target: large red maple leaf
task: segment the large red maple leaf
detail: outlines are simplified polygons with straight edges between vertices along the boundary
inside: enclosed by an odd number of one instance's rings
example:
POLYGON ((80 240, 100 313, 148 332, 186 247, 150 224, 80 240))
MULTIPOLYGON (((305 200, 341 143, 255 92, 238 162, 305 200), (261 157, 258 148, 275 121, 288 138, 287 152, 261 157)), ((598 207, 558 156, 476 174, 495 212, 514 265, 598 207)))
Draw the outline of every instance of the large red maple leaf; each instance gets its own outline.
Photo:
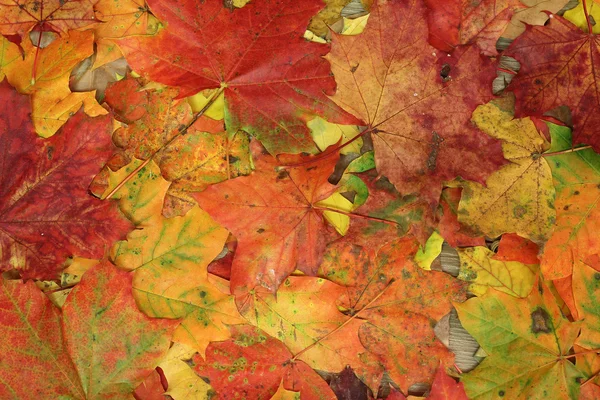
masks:
POLYGON ((573 144, 583 143, 592 145, 596 151, 600 151, 600 40, 597 35, 585 33, 562 17, 554 16, 547 26, 532 28, 522 35, 506 50, 505 55, 513 57, 521 63, 521 68, 508 88, 516 94, 516 116, 535 115, 540 116, 556 107, 565 106, 570 107, 574 132, 573 144))
POLYGON ((56 279, 63 262, 70 256, 100 258, 113 241, 123 238, 132 225, 119 213, 115 202, 104 202, 93 197, 86 191, 91 179, 98 173, 113 149, 110 136, 112 129, 109 117, 88 118, 81 112, 74 115, 58 134, 46 140, 39 138, 35 133, 29 117, 30 109, 29 98, 18 93, 5 82, 0 85, 0 103, 3 107, 0 117, 0 270, 20 269, 23 278, 56 279))
POLYGON ((219 1, 198 2, 188 0, 148 1, 151 10, 168 26, 155 37, 133 37, 120 40, 119 44, 133 69, 160 83, 180 87, 180 96, 187 96, 204 89, 223 88, 226 107, 225 121, 229 133, 242 129, 257 137, 271 153, 317 151, 305 122, 318 115, 332 122, 354 124, 359 121, 332 103, 327 96, 334 93, 336 84, 327 61, 322 58, 329 50, 329 45, 310 42, 302 38, 309 20, 322 6, 321 0, 258 0, 232 12, 219 1))

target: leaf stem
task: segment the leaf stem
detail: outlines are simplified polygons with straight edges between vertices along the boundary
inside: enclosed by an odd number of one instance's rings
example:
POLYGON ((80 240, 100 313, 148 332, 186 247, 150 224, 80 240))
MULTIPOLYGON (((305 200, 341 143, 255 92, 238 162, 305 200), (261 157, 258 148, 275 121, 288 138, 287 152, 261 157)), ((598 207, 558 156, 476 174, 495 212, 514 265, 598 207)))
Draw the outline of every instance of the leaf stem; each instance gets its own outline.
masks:
POLYGON ((544 153, 540 155, 544 157, 550 156, 554 156, 558 155, 571 153, 589 149, 593 147, 589 145, 588 145, 580 147, 574 148, 573 148, 562 151, 548 153, 544 153))
POLYGON ((105 200, 109 199, 121 188, 136 174, 143 168, 160 152, 172 144, 176 139, 185 134, 190 127, 208 110, 217 99, 223 91, 225 87, 221 87, 219 90, 213 93, 209 100, 200 111, 195 114, 190 122, 182 129, 158 149, 152 153, 148 159, 144 160, 142 164, 124 178, 104 199, 105 200))
POLYGON ((293 362, 297 360, 300 355, 301 355, 315 346, 319 343, 343 328, 353 320, 358 317, 359 314, 373 304, 376 300, 380 298, 389 287, 394 283, 395 279, 393 277, 380 292, 364 307, 349 318, 336 328, 325 335, 293 356, 291 360, 293 362))
POLYGON ((588 34, 592 35, 592 26, 587 7, 586 0, 582 0, 582 4, 584 11, 586 21, 588 29, 588 34))
POLYGON ((348 212, 337 209, 317 206, 311 207, 315 210, 336 212, 349 217, 356 217, 360 218, 374 221, 384 223, 395 225, 400 225, 398 222, 381 218, 376 217, 372 217, 367 215, 348 212))
POLYGON ((562 355, 558 357, 559 360, 572 358, 575 357, 586 354, 596 353, 600 353, 600 348, 596 349, 594 349, 581 352, 568 355, 562 355))

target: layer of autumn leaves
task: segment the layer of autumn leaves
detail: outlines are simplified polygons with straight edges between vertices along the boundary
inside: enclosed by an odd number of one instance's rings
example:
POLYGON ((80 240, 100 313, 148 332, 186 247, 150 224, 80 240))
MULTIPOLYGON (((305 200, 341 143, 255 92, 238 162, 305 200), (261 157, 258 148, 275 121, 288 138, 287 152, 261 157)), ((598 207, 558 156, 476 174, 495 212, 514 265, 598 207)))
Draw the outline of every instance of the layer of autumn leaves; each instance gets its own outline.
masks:
POLYGON ((0 397, 20 399, 201 399, 208 398, 289 399, 375 398, 402 399, 421 382, 432 386, 424 395, 431 399, 600 398, 600 236, 600 131, 600 47, 593 16, 600 8, 589 0, 559 16, 567 1, 481 1, 389 0, 363 4, 370 14, 336 22, 348 1, 292 0, 219 1, 139 0, 7 0, 0 3, 0 102, 0 269, 4 272, 0 294, 0 397), (475 356, 484 360, 470 373, 456 367, 436 324, 455 308, 463 326, 482 346, 475 356), (96 91, 75 91, 82 70, 91 75, 104 73, 124 56, 133 72, 96 91), (442 271, 438 256, 444 241, 456 249, 461 263, 456 277, 442 271))

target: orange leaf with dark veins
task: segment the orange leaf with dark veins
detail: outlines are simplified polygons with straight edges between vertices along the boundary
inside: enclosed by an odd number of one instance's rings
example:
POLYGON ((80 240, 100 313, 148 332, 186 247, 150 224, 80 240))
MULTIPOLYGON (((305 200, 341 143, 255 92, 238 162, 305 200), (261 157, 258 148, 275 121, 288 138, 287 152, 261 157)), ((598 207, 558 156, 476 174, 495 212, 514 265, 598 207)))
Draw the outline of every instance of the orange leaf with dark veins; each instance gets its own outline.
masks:
POLYGON ((505 55, 515 58, 521 64, 521 68, 508 87, 516 96, 516 116, 531 115, 540 116, 559 106, 569 106, 572 116, 574 144, 585 143, 593 146, 596 151, 600 152, 600 39, 597 35, 585 33, 564 18, 555 15, 546 26, 532 28, 515 40, 509 48, 505 51, 505 55))
POLYGON ((1 83, 0 88, 0 101, 4 111, 0 117, 0 270, 19 269, 23 278, 57 279, 63 263, 71 256, 100 258, 113 242, 124 237, 132 225, 119 213, 116 202, 103 202, 90 195, 87 190, 89 184, 113 150, 110 137, 112 127, 108 117, 88 118, 81 111, 73 116, 56 135, 46 140, 39 138, 34 132, 29 117, 29 97, 19 94, 6 83, 1 83))
POLYGON ((292 168, 280 168, 269 155, 255 161, 256 170, 252 174, 212 185, 202 192, 192 194, 202 209, 208 212, 215 220, 233 233, 238 242, 231 273, 232 293, 243 293, 259 285, 274 293, 283 280, 297 268, 309 276, 316 274, 325 247, 332 232, 328 230, 322 215, 324 211, 315 204, 332 194, 336 188, 326 181, 334 168, 338 157, 329 157, 292 168))
POLYGON ((180 88, 180 96, 192 95, 203 89, 223 88, 225 99, 225 121, 228 133, 242 129, 258 138, 271 153, 288 153, 313 152, 317 150, 305 123, 318 115, 334 123, 356 124, 358 120, 337 107, 327 96, 334 93, 336 85, 328 62, 321 57, 329 51, 329 45, 306 41, 303 37, 308 21, 323 6, 320 0, 258 0, 232 12, 219 1, 198 2, 191 0, 148 0, 152 12, 168 26, 153 37, 131 37, 119 41, 119 45, 133 69, 153 80, 180 88))
POLYGON ((471 114, 477 105, 485 103, 492 98, 490 83, 495 75, 494 67, 489 59, 481 55, 477 46, 459 47, 449 57, 427 43, 428 30, 423 0, 395 1, 380 4, 372 9, 367 27, 360 36, 334 36, 331 53, 327 57, 331 62, 339 89, 332 99, 346 110, 365 121, 373 137, 377 170, 391 180, 401 194, 418 193, 430 206, 429 213, 435 213, 443 183, 458 176, 483 183, 488 175, 504 163, 499 142, 478 131, 470 122, 471 114))
POLYGON ((94 11, 93 7, 98 0, 11 0, 0 3, 0 33, 4 35, 12 35, 17 34, 23 39, 26 33, 35 28, 41 31, 53 31, 61 33, 65 33, 69 30, 82 28, 99 22, 94 18, 94 11))

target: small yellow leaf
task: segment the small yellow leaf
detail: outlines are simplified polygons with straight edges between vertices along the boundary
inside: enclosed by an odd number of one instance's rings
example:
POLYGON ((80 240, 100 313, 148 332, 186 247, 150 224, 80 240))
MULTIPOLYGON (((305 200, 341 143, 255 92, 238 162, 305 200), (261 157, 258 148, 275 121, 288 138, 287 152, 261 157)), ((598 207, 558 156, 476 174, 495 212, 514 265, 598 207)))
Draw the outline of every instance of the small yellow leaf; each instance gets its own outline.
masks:
MULTIPOLYGON (((188 101, 194 113, 201 111, 206 105, 209 101, 213 94, 217 89, 211 89, 202 91, 192 96, 188 97, 188 101)), ((204 115, 212 119, 217 120, 222 120, 224 117, 224 95, 225 94, 221 93, 214 102, 204 113, 204 115)))
MULTIPOLYGON (((327 198, 318 202, 316 205, 345 212, 351 212, 354 204, 339 193, 336 192, 327 198)), ((341 214, 334 211, 324 211, 323 214, 325 218, 336 230, 341 235, 345 235, 349 227, 350 220, 348 215, 341 214)))
POLYGON ((306 30, 303 36, 306 40, 318 43, 327 43, 327 41, 319 36, 315 34, 311 31, 310 30, 306 30))
POLYGON ((355 35, 362 33, 367 24, 370 14, 368 14, 354 19, 350 19, 345 17, 343 19, 343 26, 341 34, 350 36, 355 35))
POLYGON ((426 243, 424 249, 421 245, 414 258, 415 262, 424 270, 431 270, 431 265, 434 260, 438 257, 441 252, 444 239, 438 232, 434 231, 428 239, 426 243))
MULTIPOLYGON (((307 123, 308 128, 311 130, 311 134, 315 142, 320 150, 323 151, 329 146, 336 144, 341 138, 343 143, 347 143, 361 132, 358 127, 353 125, 341 125, 330 123, 320 117, 316 117, 307 123)), ((348 145, 343 147, 340 151, 341 154, 355 153, 360 154, 360 150, 362 146, 362 139, 361 137, 348 145)))
POLYGON ((287 390, 283 387, 283 381, 282 381, 276 393, 272 396, 270 400, 300 400, 301 396, 300 392, 296 392, 287 390))

